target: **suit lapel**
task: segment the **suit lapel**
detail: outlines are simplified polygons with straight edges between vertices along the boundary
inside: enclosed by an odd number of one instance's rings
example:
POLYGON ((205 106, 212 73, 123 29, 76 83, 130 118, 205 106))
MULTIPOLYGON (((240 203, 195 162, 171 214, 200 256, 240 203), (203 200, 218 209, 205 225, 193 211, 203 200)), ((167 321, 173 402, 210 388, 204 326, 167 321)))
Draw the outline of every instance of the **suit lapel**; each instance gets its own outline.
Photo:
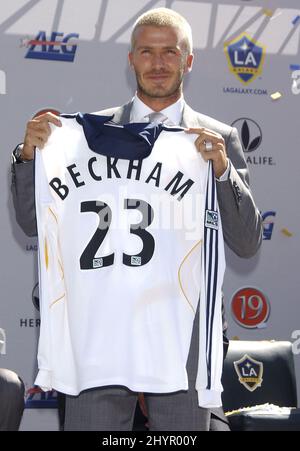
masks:
POLYGON ((130 122, 130 114, 132 106, 132 101, 131 101, 126 104, 116 109, 113 114, 114 114, 114 116, 113 121, 118 124, 122 124, 123 125, 130 122))
POLYGON ((190 107, 185 103, 183 111, 182 121, 180 125, 183 127, 188 128, 199 128, 200 125, 201 127, 201 123, 199 119, 199 114, 196 112, 190 107))

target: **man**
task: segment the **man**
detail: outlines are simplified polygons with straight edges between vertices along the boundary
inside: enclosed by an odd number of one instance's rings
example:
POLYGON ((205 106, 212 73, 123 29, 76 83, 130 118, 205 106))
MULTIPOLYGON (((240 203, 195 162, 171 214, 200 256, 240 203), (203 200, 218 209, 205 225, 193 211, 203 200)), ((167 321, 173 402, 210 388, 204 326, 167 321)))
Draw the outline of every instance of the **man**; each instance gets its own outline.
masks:
POLYGON ((24 385, 20 378, 11 370, 0 368, 0 431, 17 431, 19 427, 24 409, 24 385))
MULTIPOLYGON (((187 133, 198 134, 195 145, 205 161, 211 160, 217 182, 217 192, 223 227, 224 238, 227 244, 237 255, 248 258, 255 254, 261 243, 261 218, 250 193, 247 167, 236 130, 215 120, 194 111, 185 103, 182 92, 184 75, 192 70, 193 61, 191 28, 183 17, 171 10, 164 8, 159 8, 143 14, 136 22, 133 29, 129 57, 129 63, 136 76, 137 90, 134 99, 124 106, 105 110, 98 114, 105 115, 114 115, 113 121, 120 124, 147 121, 152 112, 160 112, 165 123, 172 125, 180 125, 188 129, 187 133)), ((67 396, 66 403, 66 429, 130 430, 132 426, 134 407, 138 395, 124 387, 104 387, 83 392, 77 397, 67 396)), ((188 359, 186 365, 189 382, 189 390, 159 395, 151 393, 145 395, 149 416, 149 426, 151 430, 205 430, 209 428, 210 415, 209 410, 198 406, 195 384, 197 369, 198 341, 198 321, 195 320, 188 359)), ((33 161, 35 145, 42 149, 46 143, 50 134, 49 122, 60 128, 61 120, 49 112, 28 122, 23 146, 18 146, 14 153, 12 189, 17 220, 25 232, 30 236, 36 235, 36 219, 34 205, 33 174, 33 161)))

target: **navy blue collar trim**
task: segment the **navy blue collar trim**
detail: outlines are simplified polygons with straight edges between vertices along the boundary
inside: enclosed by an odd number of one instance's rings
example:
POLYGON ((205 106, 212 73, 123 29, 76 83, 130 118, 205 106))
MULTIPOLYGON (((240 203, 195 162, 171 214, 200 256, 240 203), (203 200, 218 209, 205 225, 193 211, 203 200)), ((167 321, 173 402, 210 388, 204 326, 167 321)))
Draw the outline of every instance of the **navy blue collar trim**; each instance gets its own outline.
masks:
POLYGON ((75 114, 61 114, 62 117, 75 119, 82 126, 89 147, 93 152, 110 157, 133 160, 145 158, 149 156, 157 138, 163 130, 174 131, 174 132, 184 130, 180 127, 169 127, 163 124, 143 123, 130 123, 122 125, 114 123, 112 120, 114 116, 103 116, 85 113, 77 113, 75 114))

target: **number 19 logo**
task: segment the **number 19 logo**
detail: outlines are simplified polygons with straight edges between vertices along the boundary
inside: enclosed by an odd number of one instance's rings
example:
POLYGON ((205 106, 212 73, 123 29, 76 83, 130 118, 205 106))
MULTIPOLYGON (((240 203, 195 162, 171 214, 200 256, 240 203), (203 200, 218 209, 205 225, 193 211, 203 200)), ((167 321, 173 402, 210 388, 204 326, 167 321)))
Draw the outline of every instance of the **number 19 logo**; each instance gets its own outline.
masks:
POLYGON ((251 329, 254 328, 261 328, 265 327, 265 326, 270 314, 270 307, 269 302, 264 294, 260 290, 253 288, 246 287, 239 290, 233 297, 231 303, 231 309, 234 320, 242 327, 251 329))

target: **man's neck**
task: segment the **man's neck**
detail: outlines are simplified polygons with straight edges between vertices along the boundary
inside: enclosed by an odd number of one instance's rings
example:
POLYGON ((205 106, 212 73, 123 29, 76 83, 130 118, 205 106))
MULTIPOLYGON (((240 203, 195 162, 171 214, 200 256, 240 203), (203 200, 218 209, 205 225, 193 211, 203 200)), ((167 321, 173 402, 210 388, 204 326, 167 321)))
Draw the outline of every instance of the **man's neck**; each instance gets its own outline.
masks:
POLYGON ((182 93, 180 92, 168 97, 162 98, 158 98, 150 97, 139 91, 137 91, 137 97, 145 104, 154 111, 158 112, 161 111, 166 108, 175 103, 179 100, 182 95, 182 93))

